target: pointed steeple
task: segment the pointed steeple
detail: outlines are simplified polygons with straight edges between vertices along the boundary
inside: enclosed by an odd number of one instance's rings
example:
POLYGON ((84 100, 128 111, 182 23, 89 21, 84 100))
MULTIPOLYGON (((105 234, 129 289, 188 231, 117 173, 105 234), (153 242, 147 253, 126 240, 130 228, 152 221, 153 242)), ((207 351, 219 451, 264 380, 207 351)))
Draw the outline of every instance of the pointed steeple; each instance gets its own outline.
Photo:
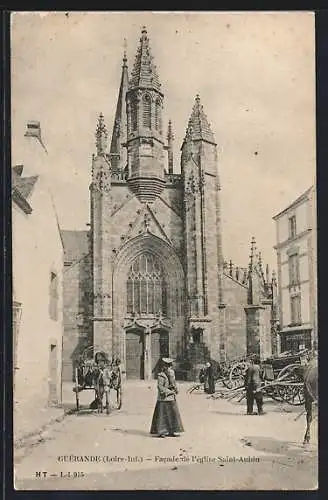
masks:
POLYGON ((125 145, 127 140, 127 124, 126 103, 125 101, 128 88, 128 70, 126 52, 126 47, 124 47, 124 51, 120 86, 119 90, 116 110, 112 136, 110 150, 112 157, 112 164, 114 168, 125 168, 127 160, 126 149, 125 145))
POLYGON ((215 139, 208 120, 206 115, 201 104, 199 95, 196 95, 195 101, 189 121, 184 142, 191 139, 192 140, 203 140, 211 143, 216 145, 215 139))
POLYGON ((147 35, 147 31, 144 26, 142 29, 139 47, 138 48, 129 84, 129 89, 140 87, 154 89, 160 92, 161 88, 161 84, 160 84, 156 66, 153 62, 153 57, 151 54, 149 43, 149 39, 147 35))
POLYGON ((256 241, 254 237, 252 237, 251 244, 251 249, 249 265, 249 271, 252 272, 254 268, 255 264, 256 243, 256 241))
POLYGON ((107 143, 108 135, 103 115, 101 112, 99 115, 95 136, 96 138, 96 146, 97 154, 100 155, 105 153, 107 149, 107 143))
POLYGON ((169 120, 168 127, 167 141, 168 147, 167 145, 168 157, 168 171, 171 175, 173 172, 173 146, 174 136, 172 130, 172 122, 173 121, 169 120))

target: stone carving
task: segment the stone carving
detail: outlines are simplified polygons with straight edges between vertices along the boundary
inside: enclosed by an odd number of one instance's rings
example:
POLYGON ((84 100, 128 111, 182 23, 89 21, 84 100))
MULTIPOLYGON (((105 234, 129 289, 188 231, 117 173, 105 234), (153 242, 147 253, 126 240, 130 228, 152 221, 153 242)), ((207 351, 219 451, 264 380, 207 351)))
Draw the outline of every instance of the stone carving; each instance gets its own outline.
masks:
POLYGON ((203 170, 202 170, 198 176, 197 173, 191 172, 185 184, 185 192, 188 194, 197 195, 203 192, 203 191, 205 184, 205 174, 203 170))
POLYGON ((95 174, 94 183, 94 187, 101 192, 105 192, 108 193, 110 190, 110 174, 109 170, 104 170, 106 169, 102 168, 97 172, 95 174))

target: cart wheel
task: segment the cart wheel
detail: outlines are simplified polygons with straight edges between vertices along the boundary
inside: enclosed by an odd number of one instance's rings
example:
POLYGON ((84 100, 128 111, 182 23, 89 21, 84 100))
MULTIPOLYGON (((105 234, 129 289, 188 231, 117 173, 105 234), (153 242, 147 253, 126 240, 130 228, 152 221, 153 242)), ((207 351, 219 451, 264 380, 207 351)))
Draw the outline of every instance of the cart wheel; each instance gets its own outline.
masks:
POLYGON ((122 406, 122 388, 121 386, 117 389, 116 393, 117 391, 117 409, 120 410, 122 406))
POLYGON ((247 364, 244 362, 241 362, 237 363, 231 368, 229 376, 229 381, 223 381, 224 385, 230 389, 235 389, 235 388, 243 386, 244 382, 244 374, 247 367, 247 364))
MULTIPOLYGON (((304 404, 304 394, 303 385, 296 386, 290 385, 291 386, 286 385, 278 388, 279 395, 280 395, 283 401, 295 406, 300 406, 304 404)), ((278 375, 278 378, 284 376, 287 383, 289 382, 294 383, 298 383, 302 384, 303 382, 299 372, 300 368, 300 364, 292 364, 288 365, 281 370, 278 375)))
POLYGON ((288 386, 284 389, 286 389, 284 393, 284 401, 294 406, 299 406, 303 405, 305 401, 304 396, 304 391, 302 386, 288 386))

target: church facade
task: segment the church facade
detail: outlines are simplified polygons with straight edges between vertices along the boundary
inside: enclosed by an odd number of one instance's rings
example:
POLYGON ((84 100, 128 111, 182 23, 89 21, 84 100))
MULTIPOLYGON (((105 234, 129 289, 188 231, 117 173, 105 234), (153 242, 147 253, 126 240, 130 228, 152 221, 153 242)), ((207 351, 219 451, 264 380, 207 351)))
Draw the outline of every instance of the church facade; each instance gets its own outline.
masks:
POLYGON ((252 241, 250 263, 246 270, 224 262, 222 247, 220 193, 217 144, 199 97, 195 98, 181 148, 181 171, 173 165, 173 134, 171 121, 164 133, 162 114, 165 97, 151 52, 147 31, 143 28, 132 72, 129 76, 126 56, 124 55, 115 119, 110 142, 103 116, 99 117, 96 132, 96 150, 92 160, 92 179, 90 187, 90 231, 62 231, 65 250, 64 296, 64 314, 63 377, 67 380, 71 378, 75 360, 85 347, 92 345, 120 358, 127 378, 151 379, 162 356, 172 356, 175 360, 179 378, 191 378, 197 365, 207 359, 219 361, 255 352, 268 357, 275 348, 275 279, 271 280, 268 268, 263 273, 261 257, 252 241))

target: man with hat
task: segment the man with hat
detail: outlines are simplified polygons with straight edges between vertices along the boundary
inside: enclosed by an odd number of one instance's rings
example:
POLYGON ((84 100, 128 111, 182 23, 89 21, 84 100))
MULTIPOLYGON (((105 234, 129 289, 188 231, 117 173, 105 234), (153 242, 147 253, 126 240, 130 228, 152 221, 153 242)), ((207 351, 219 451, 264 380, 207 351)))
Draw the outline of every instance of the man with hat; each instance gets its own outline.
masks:
POLYGON ((161 367, 157 377, 157 387, 158 393, 157 400, 152 420, 150 432, 152 434, 156 434, 160 437, 163 438, 167 436, 177 437, 177 433, 185 431, 184 430, 179 411, 176 400, 176 395, 178 392, 175 379, 175 374, 172 366, 174 361, 170 358, 162 358, 161 363, 161 367))
POLYGON ((258 411, 258 415, 264 415, 265 413, 263 410, 263 394, 261 390, 262 381, 261 372, 260 360, 259 356, 255 355, 249 359, 249 364, 245 376, 246 402, 247 400, 247 415, 256 415, 253 411, 254 399, 256 402, 258 411))

